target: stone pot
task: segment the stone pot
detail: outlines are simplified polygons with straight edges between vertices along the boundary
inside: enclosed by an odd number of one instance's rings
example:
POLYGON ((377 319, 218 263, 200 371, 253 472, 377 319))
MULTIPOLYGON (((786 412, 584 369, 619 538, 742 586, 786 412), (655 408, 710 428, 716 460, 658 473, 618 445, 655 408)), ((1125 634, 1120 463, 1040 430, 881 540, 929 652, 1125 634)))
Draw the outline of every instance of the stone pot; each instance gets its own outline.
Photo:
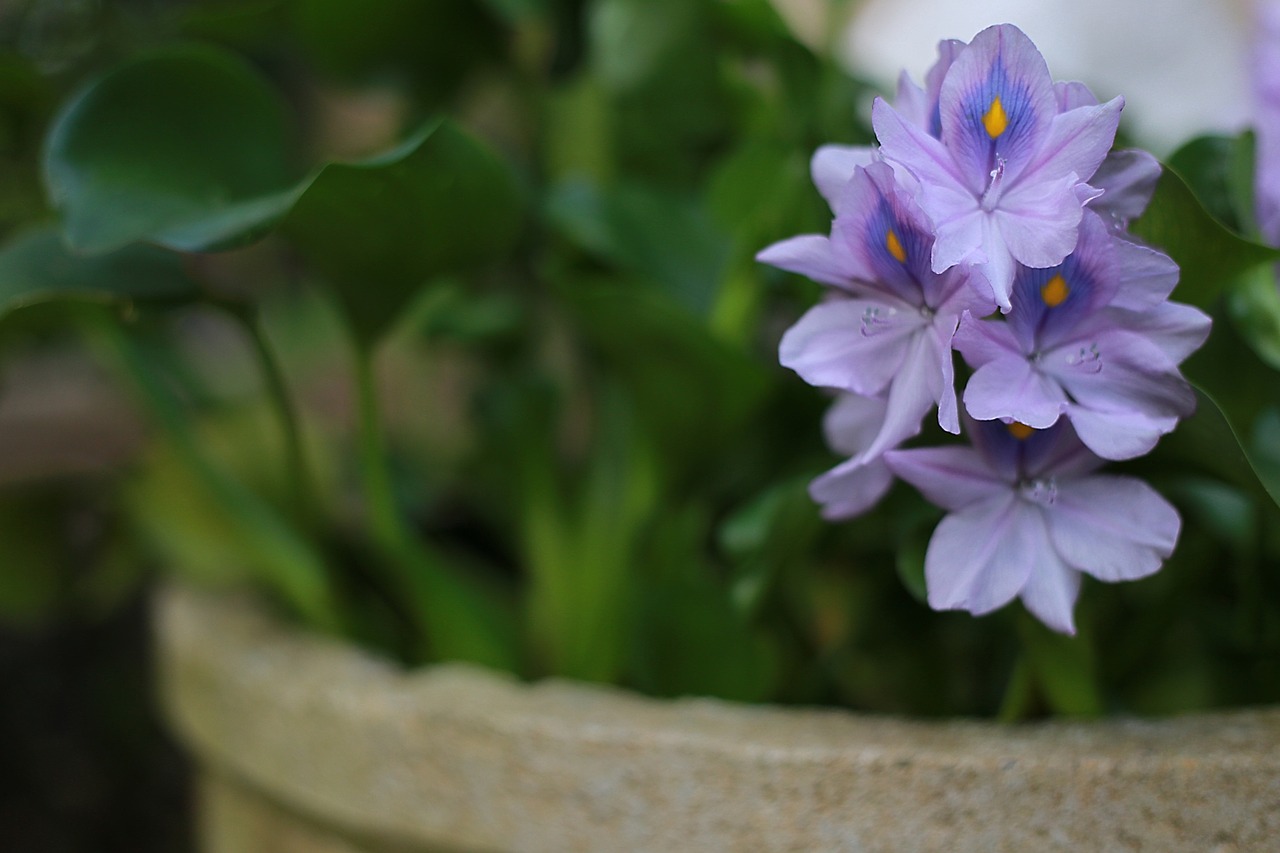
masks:
POLYGON ((1133 719, 1005 725, 976 721, 927 722, 826 710, 755 707, 702 699, 657 701, 614 689, 552 681, 530 685, 471 666, 442 665, 411 673, 352 647, 282 625, 246 599, 169 587, 157 599, 161 692, 168 719, 197 762, 203 853, 327 853, 492 850, 533 851, 948 851, 1280 851, 1280 710, 1245 710, 1150 721, 1133 719))

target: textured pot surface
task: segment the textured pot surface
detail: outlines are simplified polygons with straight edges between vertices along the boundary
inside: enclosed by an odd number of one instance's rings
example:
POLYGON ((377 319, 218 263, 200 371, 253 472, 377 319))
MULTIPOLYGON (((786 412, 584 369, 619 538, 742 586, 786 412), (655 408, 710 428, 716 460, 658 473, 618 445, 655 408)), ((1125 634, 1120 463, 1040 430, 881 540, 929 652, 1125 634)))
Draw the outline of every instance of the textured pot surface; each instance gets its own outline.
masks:
POLYGON ((830 711, 750 707, 709 700, 656 701, 615 690, 552 681, 530 686, 472 667, 449 664, 410 674, 345 645, 283 627, 243 598, 213 596, 173 586, 157 599, 162 689, 168 716, 203 768, 205 850, 216 853, 472 850, 564 851, 1050 851, 1280 851, 1280 712, 1269 710, 1197 715, 1157 721, 1121 720, 1005 726, 974 721, 924 722, 830 711))

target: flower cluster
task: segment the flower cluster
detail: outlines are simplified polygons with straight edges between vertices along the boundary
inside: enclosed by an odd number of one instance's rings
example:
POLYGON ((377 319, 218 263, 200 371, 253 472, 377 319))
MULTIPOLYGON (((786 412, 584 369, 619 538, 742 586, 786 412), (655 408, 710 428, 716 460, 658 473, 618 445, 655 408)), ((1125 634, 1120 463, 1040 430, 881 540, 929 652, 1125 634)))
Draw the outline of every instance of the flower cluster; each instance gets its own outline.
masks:
POLYGON ((1080 83, 1054 83, 1042 56, 1022 31, 1008 24, 985 29, 970 42, 944 41, 922 89, 903 74, 894 105, 877 98, 872 112, 877 148, 826 146, 813 156, 813 178, 835 213, 830 236, 802 235, 768 247, 757 259, 831 286, 830 297, 806 313, 781 339, 780 360, 811 384, 840 392, 825 424, 828 442, 848 459, 813 482, 810 492, 830 519, 855 517, 879 500, 898 476, 948 512, 934 533, 925 556, 929 605, 986 614, 1019 596, 1027 608, 1056 631, 1074 633, 1073 610, 1083 572, 1110 582, 1154 573, 1173 550, 1181 523, 1174 509, 1150 487, 1134 478, 1094 473, 1105 461, 1130 459, 1149 452, 1196 404, 1178 366, 1208 335, 1210 318, 1193 308, 1168 301, 1179 271, 1168 256, 1139 242, 1125 231, 1150 200, 1161 167, 1144 151, 1111 151, 1123 101, 1100 102, 1080 83), (943 431, 966 434, 972 446, 902 449, 934 406, 943 431), (960 402, 957 398, 953 352, 961 353, 969 374, 960 402))

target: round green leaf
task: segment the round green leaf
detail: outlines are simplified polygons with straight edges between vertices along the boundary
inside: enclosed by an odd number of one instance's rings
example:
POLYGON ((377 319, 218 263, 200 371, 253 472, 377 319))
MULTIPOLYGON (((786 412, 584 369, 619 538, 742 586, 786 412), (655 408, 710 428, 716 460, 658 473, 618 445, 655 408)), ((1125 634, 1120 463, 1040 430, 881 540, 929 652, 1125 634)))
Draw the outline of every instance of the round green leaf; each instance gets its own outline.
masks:
POLYGON ((0 249, 0 319, 18 309, 41 303, 64 300, 102 302, 133 301, 180 301, 195 298, 199 292, 197 284, 184 273, 179 256, 171 252, 145 245, 134 245, 106 255, 84 256, 69 252, 55 228, 45 228, 23 233, 0 249))
POLYGON ((392 151, 359 163, 326 165, 302 191, 281 227, 286 236, 302 251, 314 269, 334 286, 361 341, 370 341, 386 330, 406 307, 429 278, 484 263, 508 251, 520 230, 522 203, 511 171, 491 150, 447 120, 425 127, 392 151))
POLYGON ((85 252, 106 252, 143 239, 181 250, 205 250, 248 239, 287 210, 298 173, 291 167, 286 115, 282 102, 260 74, 234 54, 209 46, 185 45, 153 51, 120 66, 97 79, 59 114, 49 135, 44 165, 51 200, 62 215, 71 246, 85 252))

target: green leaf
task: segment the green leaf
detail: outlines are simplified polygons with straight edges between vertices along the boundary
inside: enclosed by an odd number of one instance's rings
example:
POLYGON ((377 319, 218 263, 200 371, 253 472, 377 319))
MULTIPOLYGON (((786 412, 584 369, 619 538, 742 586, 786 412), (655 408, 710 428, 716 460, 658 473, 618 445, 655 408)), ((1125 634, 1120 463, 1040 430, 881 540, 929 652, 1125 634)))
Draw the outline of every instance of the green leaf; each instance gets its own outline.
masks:
POLYGON ((1092 648, 1085 636, 1069 637, 1054 633, 1028 614, 1020 614, 1019 629, 1025 652, 1025 660, 1042 697, 1054 712, 1066 716, 1092 717, 1101 715, 1104 709, 1098 686, 1092 648))
POLYGON ((683 196, 636 185, 600 188, 581 180, 569 180, 553 189, 546 203, 546 212, 553 225, 571 242, 623 270, 654 283, 674 301, 703 316, 713 305, 720 281, 726 273, 730 252, 729 240, 698 205, 683 196))
POLYGON ((65 301, 107 303, 142 301, 182 301, 195 299, 199 294, 199 286, 184 273, 179 256, 164 250, 147 246, 131 246, 110 254, 94 256, 81 256, 68 251, 56 229, 42 228, 20 234, 0 249, 0 320, 18 310, 42 303, 65 301))
POLYGON ((106 252, 143 240, 192 251, 222 247, 254 238, 289 206, 289 194, 299 175, 290 163, 290 135, 282 101, 258 73, 235 54, 209 46, 187 45, 162 48, 134 59, 101 76, 59 114, 50 132, 43 165, 51 199, 62 215, 71 246, 86 252, 106 252))
POLYGON ((431 277, 476 266, 500 257, 514 245, 522 222, 522 202, 511 170, 491 150, 447 120, 428 125, 390 152, 359 163, 327 165, 311 180, 280 227, 323 277, 335 288, 361 340, 368 342, 383 333, 416 296, 420 287, 431 277))
POLYGON ((1250 132, 1237 137, 1204 136, 1191 140, 1183 145, 1169 157, 1169 166, 1184 178, 1198 199, 1210 214, 1236 232, 1246 234, 1254 233, 1253 188, 1254 139, 1250 132))
POLYGON ((1230 231, 1208 213, 1184 180, 1174 169, 1166 167, 1157 186, 1153 199, 1144 215, 1131 226, 1134 234, 1166 251, 1181 268, 1180 282, 1174 295, 1178 300, 1204 308, 1212 306, 1218 296, 1240 276, 1261 265, 1274 263, 1280 260, 1280 251, 1250 241, 1230 231))

